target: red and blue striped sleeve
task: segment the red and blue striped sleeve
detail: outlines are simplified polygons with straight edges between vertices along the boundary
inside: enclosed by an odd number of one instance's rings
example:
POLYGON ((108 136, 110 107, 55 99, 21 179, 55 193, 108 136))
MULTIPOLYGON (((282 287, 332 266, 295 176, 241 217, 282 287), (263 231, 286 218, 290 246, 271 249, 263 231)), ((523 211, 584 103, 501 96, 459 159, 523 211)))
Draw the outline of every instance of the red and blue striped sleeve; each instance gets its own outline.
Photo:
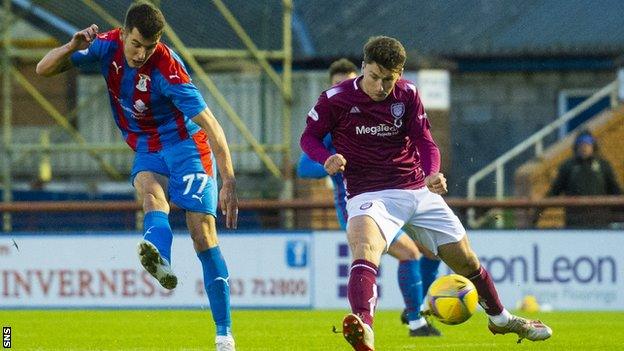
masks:
POLYGON ((167 84, 163 91, 164 95, 170 98, 176 107, 178 109, 186 116, 192 119, 208 107, 201 94, 195 85, 191 83, 185 83, 183 84, 167 84))
POLYGON ((207 106, 200 92, 192 82, 189 74, 178 56, 167 47, 162 53, 162 58, 158 64, 158 70, 163 79, 159 80, 161 85, 160 89, 163 94, 171 99, 176 108, 180 110, 183 114, 189 118, 193 118, 208 107, 207 106))
POLYGON ((83 65, 96 62, 102 59, 106 50, 106 48, 110 45, 110 41, 101 40, 98 36, 91 44, 87 49, 82 50, 74 52, 70 57, 71 62, 75 67, 79 67, 83 65))

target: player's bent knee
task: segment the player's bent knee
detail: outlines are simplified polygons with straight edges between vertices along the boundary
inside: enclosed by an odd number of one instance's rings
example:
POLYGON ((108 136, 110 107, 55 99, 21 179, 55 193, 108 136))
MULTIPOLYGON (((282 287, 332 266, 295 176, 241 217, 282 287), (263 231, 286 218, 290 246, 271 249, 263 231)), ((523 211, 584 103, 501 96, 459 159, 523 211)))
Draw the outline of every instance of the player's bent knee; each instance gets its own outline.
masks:
POLYGON ((143 211, 147 212, 156 210, 166 212, 168 213, 170 209, 169 205, 166 199, 157 196, 151 193, 148 193, 143 196, 143 211))
POLYGON ((470 273, 474 272, 480 268, 480 262, 478 258, 474 252, 471 252, 468 256, 466 260, 466 268, 470 273))
POLYGON ((362 259, 372 262, 376 264, 378 263, 385 247, 381 245, 377 245, 365 242, 358 242, 354 243, 350 243, 350 247, 352 252, 353 260, 362 259))
POLYGON ((418 260, 421 256, 419 249, 414 242, 410 238, 405 235, 399 237, 396 241, 391 244, 387 252, 392 256, 401 261, 412 260, 418 260))
POLYGON ((448 265, 458 274, 466 276, 471 274, 478 270, 480 266, 480 263, 478 259, 475 255, 469 255, 463 259, 457 260, 451 265, 448 265))
POLYGON ((194 245, 198 252, 202 251, 218 246, 219 243, 216 234, 202 233, 191 233, 191 237, 193 241, 194 245))
POLYGON ((402 247, 400 248, 395 247, 391 246, 388 251, 388 254, 401 261, 412 260, 416 260, 420 258, 420 253, 416 250, 411 249, 402 247))
POLYGON ((200 252, 219 245, 216 229, 216 225, 214 216, 203 213, 193 212, 187 212, 186 217, 188 226, 194 246, 197 252, 200 252))

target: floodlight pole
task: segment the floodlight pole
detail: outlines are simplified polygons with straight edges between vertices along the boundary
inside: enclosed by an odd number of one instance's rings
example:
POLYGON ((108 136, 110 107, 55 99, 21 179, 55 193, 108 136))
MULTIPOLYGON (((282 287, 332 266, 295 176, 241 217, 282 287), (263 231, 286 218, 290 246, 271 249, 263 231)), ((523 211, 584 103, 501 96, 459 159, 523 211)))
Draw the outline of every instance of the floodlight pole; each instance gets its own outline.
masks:
MULTIPOLYGON (((12 134, 11 126, 12 122, 11 85, 11 64, 10 60, 11 40, 10 24, 11 20, 11 0, 4 0, 3 7, 4 13, 2 33, 3 34, 2 67, 3 118, 2 147, 3 154, 2 161, 3 191, 3 203, 10 203, 12 200, 12 179, 11 166, 12 154, 11 150, 12 134)), ((11 214, 8 212, 3 212, 3 231, 8 232, 12 230, 11 214)))
MULTIPOLYGON (((282 155, 282 167, 285 180, 281 198, 284 199, 291 199, 294 197, 293 170, 291 163, 291 134, 292 96, 292 11, 293 5, 292 0, 283 0, 283 64, 282 89, 283 93, 282 106, 282 137, 283 148, 282 155)), ((284 219, 284 226, 289 229, 294 227, 294 211, 288 211, 284 219)))

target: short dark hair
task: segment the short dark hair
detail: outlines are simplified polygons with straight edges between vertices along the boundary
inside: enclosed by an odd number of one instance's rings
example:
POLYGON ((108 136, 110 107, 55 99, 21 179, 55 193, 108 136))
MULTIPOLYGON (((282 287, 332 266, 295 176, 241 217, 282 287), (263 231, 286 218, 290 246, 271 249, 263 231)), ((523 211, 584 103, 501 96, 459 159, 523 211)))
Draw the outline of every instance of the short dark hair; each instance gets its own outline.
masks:
POLYGON ((345 58, 341 58, 331 63, 329 67, 329 76, 330 78, 337 74, 343 74, 358 73, 358 69, 356 65, 349 60, 345 58))
POLYGON ((393 71, 400 71, 404 66, 406 59, 406 52, 402 44, 396 39, 384 36, 377 36, 369 38, 364 47, 364 62, 369 64, 374 62, 386 69, 393 71))
POLYGON ((161 11, 154 5, 148 2, 138 2, 131 5, 128 9, 125 17, 124 28, 129 32, 136 28, 144 38, 156 38, 161 36, 163 32, 165 24, 165 18, 161 11))

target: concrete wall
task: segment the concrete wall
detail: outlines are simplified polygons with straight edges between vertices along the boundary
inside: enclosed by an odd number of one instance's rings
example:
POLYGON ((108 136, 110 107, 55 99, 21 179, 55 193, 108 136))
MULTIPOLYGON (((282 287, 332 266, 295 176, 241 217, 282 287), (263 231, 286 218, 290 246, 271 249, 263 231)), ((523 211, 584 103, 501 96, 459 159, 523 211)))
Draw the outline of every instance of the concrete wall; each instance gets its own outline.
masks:
MULTIPOLYGON (((456 73, 452 74, 451 93, 451 110, 452 168, 448 171, 451 194, 461 196, 466 195, 466 183, 470 176, 541 128, 557 118, 558 94, 563 89, 599 89, 615 79, 615 72, 495 72, 493 73, 456 73)), ((532 155, 528 154, 506 168, 506 193, 512 193, 513 179, 513 170, 532 155)), ((493 177, 483 181, 479 194, 494 194, 493 177)))

